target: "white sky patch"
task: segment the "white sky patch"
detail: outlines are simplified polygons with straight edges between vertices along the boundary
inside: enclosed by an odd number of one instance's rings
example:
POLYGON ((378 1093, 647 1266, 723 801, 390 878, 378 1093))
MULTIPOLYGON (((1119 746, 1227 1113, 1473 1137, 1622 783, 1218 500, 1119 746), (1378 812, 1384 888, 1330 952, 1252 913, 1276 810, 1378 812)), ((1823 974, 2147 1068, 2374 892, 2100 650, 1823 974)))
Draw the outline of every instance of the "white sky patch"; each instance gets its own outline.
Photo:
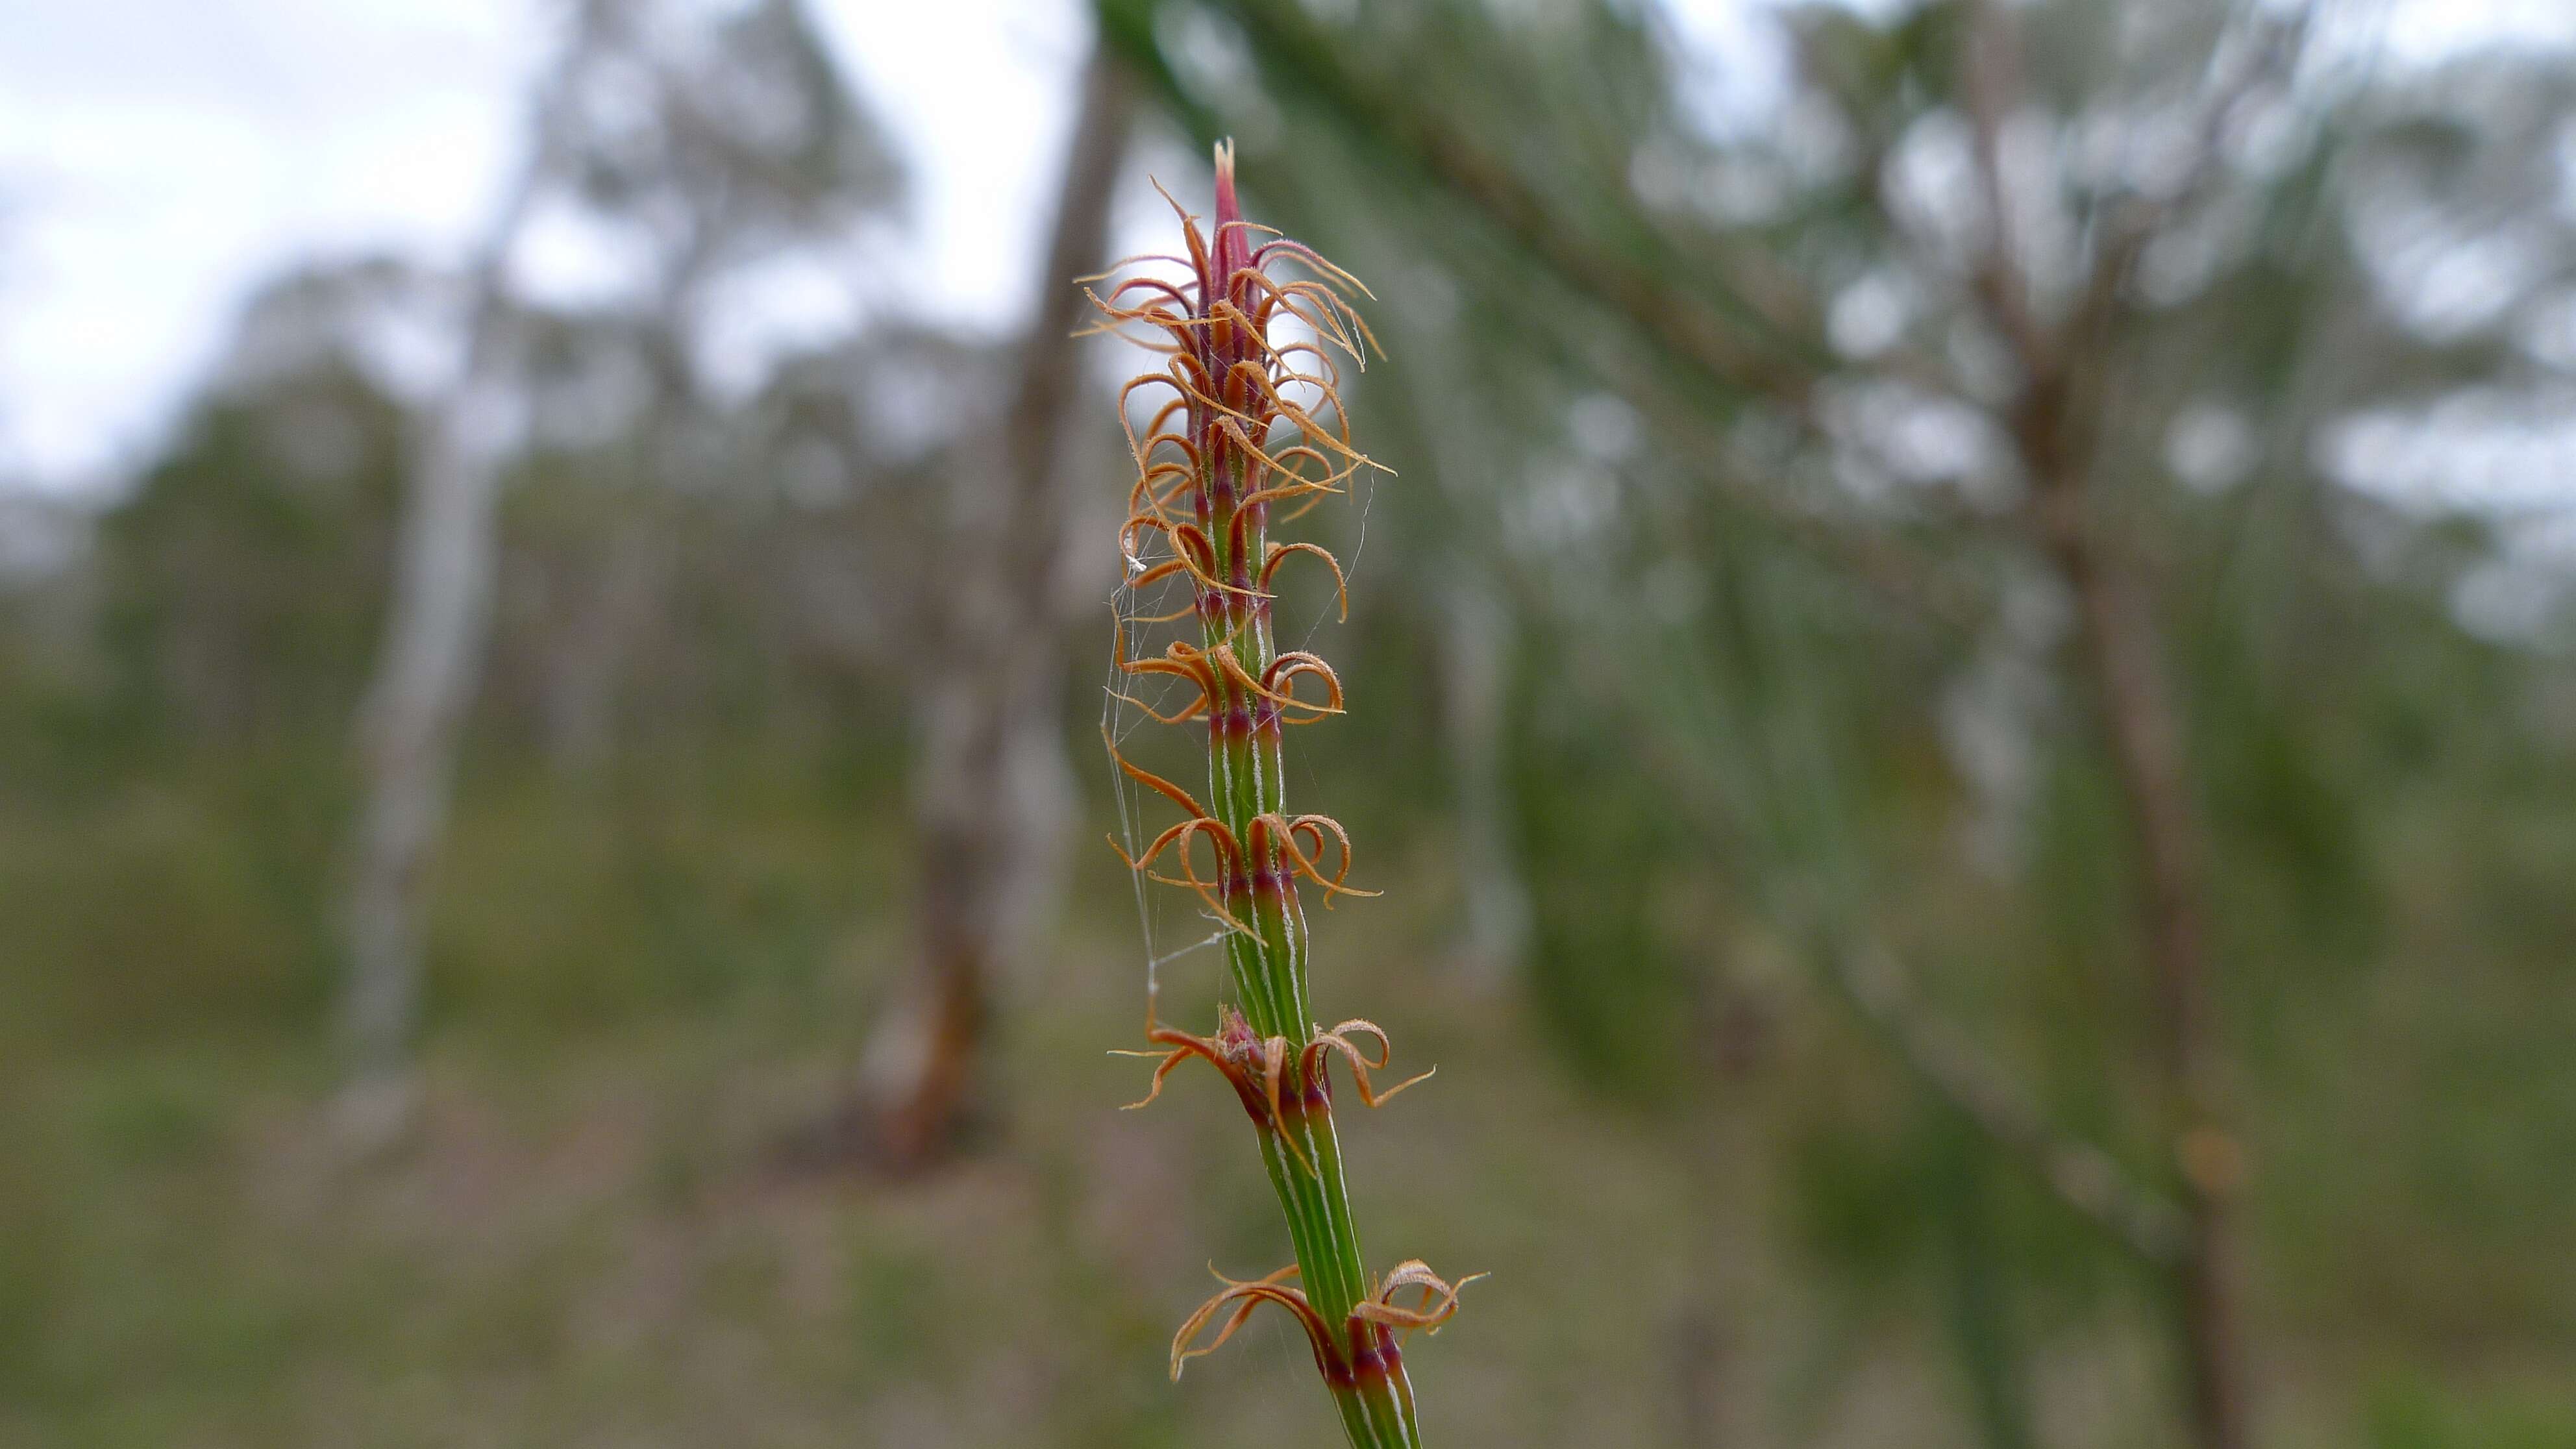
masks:
POLYGON ((508 287, 518 295, 542 305, 570 310, 610 307, 635 300, 658 284, 660 268, 656 240, 647 228, 631 220, 608 216, 572 197, 555 194, 534 205, 522 224, 508 258, 508 287))
POLYGON ((1827 312, 1826 331, 1831 345, 1847 358, 1864 359, 1880 355, 1901 340, 1911 316, 1915 299, 1907 279, 1892 268, 1880 267, 1870 271, 1835 296, 1827 312))
MULTIPOLYGON (((91 487, 153 447, 174 406, 213 361, 244 295, 264 278, 311 257, 391 248, 431 262, 455 262, 485 223, 519 154, 527 88, 548 58, 554 11, 542 0, 84 0, 79 5, 13 5, 0 55, 0 489, 91 487)), ((981 329, 1008 328, 1024 310, 1089 31, 1079 0, 964 0, 928 6, 816 0, 816 17, 874 113, 887 123, 914 179, 913 226, 885 262, 902 284, 881 290, 914 311, 981 329)), ((633 283, 629 250, 560 217, 528 238, 513 263, 518 277, 551 300, 594 301, 633 283)), ((817 289, 771 276, 746 293, 804 310, 817 289)), ((792 325, 746 322, 718 345, 723 354, 792 325)))
MULTIPOLYGON (((2487 47, 2576 48, 2576 7, 2565 0, 2390 0, 2384 5, 2387 47, 2392 53, 2416 64, 2450 59, 2487 47)), ((2348 4, 2339 8, 2362 16, 2384 7, 2378 4, 2348 4)))
POLYGON ((2531 514, 2566 509, 2576 497, 2576 387, 2555 383, 2528 392, 2492 387, 2463 388, 2420 407, 2379 407, 2354 415, 2323 431, 2316 441, 2317 462, 2346 485, 2423 513, 2531 514))
MULTIPOLYGON (((526 88, 545 61, 555 11, 544 0, 29 0, 11 7, 0 55, 0 488, 79 489, 138 459, 214 355, 245 292, 263 278, 310 257, 392 247, 431 261, 454 260, 489 216, 520 145, 526 88)), ((1090 28, 1082 0, 810 0, 871 110, 889 124, 913 178, 912 223, 871 294, 919 314, 985 331, 1007 330, 1025 313, 1090 28)), ((1773 19, 1780 0, 1660 0, 1683 51, 1693 114, 1715 131, 1757 124, 1788 97, 1787 54, 1773 19)), ((2328 0, 2329 31, 2396 63, 2437 61, 2488 44, 2576 47, 2576 4, 2551 0, 2328 0)), ((582 292, 586 266, 613 267, 613 247, 585 262, 576 246, 556 256, 546 286, 582 292)), ((771 277, 780 305, 807 306, 813 288, 771 277)), ((1901 12, 1906 0, 1853 0, 1870 14, 1901 12)))
POLYGON ((865 104, 889 129, 909 172, 912 225, 900 254, 901 286, 893 290, 921 312, 981 330, 1004 331, 1018 326, 1032 303, 1036 251, 1052 218, 1056 174, 1069 141, 1079 70, 1092 45, 1087 6, 1075 0, 814 0, 818 21, 850 70, 865 104))
POLYGON ((373 0, 361 7, 321 0, 88 0, 77 6, 15 6, 0 54, 0 476, 66 487, 133 459, 173 401, 207 366, 245 290, 295 257, 393 244, 429 252, 458 246, 484 207, 515 136, 515 99, 535 62, 540 30, 505 0, 373 0))
POLYGON ((2203 494, 2221 493, 2247 478, 2260 459, 2261 442, 2251 422, 2235 408, 2212 402, 2198 402, 2184 408, 2169 424, 2165 441, 2165 460, 2170 471, 2187 486, 2203 494))
POLYGON ((711 285, 698 319, 697 364, 701 374, 720 394, 738 401, 754 393, 780 358, 826 346, 856 326, 861 310, 845 269, 835 257, 801 248, 731 272, 711 285))
POLYGON ((1794 73, 1787 36, 1760 7, 1740 0, 1665 0, 1662 9, 1681 59, 1680 91, 1694 121, 1712 137, 1736 138, 1758 129, 1788 98, 1794 73))

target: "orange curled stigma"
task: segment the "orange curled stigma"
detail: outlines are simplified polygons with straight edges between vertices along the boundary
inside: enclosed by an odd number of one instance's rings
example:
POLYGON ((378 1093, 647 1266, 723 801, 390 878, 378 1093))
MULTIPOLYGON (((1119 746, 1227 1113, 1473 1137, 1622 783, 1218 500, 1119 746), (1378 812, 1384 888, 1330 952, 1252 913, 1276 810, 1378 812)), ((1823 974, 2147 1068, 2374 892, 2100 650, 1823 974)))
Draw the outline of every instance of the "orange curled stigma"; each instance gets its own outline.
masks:
POLYGON ((1435 1333, 1457 1313, 1460 1292, 1469 1285, 1491 1275, 1481 1272, 1465 1276, 1453 1284, 1438 1277, 1421 1259, 1411 1259, 1400 1264, 1384 1279, 1376 1293, 1353 1309, 1352 1317, 1407 1333, 1419 1328, 1435 1333), (1421 1289, 1421 1305, 1410 1309, 1398 1305, 1396 1295, 1408 1289, 1421 1289))
POLYGON ((1351 849, 1347 832, 1335 819, 1317 814, 1307 814, 1288 819, 1274 813, 1255 816, 1249 829, 1254 859, 1267 859, 1266 846, 1275 842, 1290 871, 1314 882, 1325 892, 1325 907, 1330 910, 1334 896, 1344 895, 1371 898, 1382 893, 1343 885, 1351 863, 1351 849), (1328 878, 1320 867, 1324 837, 1328 831, 1339 847, 1338 868, 1328 878))
POLYGON ((1129 868, 1156 882, 1186 888, 1198 895, 1222 929, 1258 938, 1254 931, 1227 909, 1222 892, 1244 873, 1245 859, 1240 845, 1224 825, 1207 812, 1185 789, 1126 760, 1104 726, 1104 744, 1119 769, 1130 778, 1179 804, 1188 818, 1164 830, 1133 856, 1112 835, 1109 846, 1129 868), (1201 835, 1210 840, 1218 871, 1217 880, 1202 879, 1196 872, 1191 847, 1201 835), (1151 866, 1168 850, 1178 859, 1182 875, 1175 877, 1155 873, 1151 866))
POLYGON ((1246 1020, 1230 1006, 1221 1006, 1218 1033, 1202 1037, 1160 1024, 1152 1017, 1150 1002, 1146 1035, 1154 1050, 1113 1049, 1112 1055, 1159 1058, 1147 1095, 1122 1110, 1139 1110, 1157 1100, 1169 1075, 1193 1056, 1207 1062, 1224 1076, 1257 1126, 1276 1137, 1297 1164, 1312 1176, 1316 1169, 1288 1127, 1284 1105, 1294 1063, 1296 1080, 1320 1102, 1329 1102, 1328 1057, 1336 1051, 1346 1059, 1362 1102, 1372 1110, 1436 1073, 1435 1067, 1381 1091, 1374 1084, 1370 1073, 1383 1070, 1391 1059, 1391 1043, 1383 1029, 1364 1019, 1347 1020, 1328 1031, 1318 1031, 1301 1052, 1284 1035, 1256 1038, 1246 1020), (1379 1048, 1374 1061, 1350 1040, 1355 1033, 1373 1038, 1379 1048))
POLYGON ((1258 578, 1259 586, 1266 596, 1273 591, 1272 579, 1280 564, 1289 554, 1306 553, 1321 558, 1331 570, 1335 581, 1339 618, 1347 622, 1349 602, 1347 581, 1341 566, 1333 554, 1316 543, 1300 542, 1272 543, 1258 578))
POLYGON ((1297 1266, 1292 1264, 1257 1280, 1233 1280, 1211 1267, 1209 1271, 1227 1286, 1200 1306, 1177 1330, 1171 1349, 1170 1375, 1177 1383, 1190 1359, 1210 1354, 1230 1340, 1262 1303, 1272 1303, 1292 1314, 1306 1333, 1320 1371, 1329 1383, 1346 1384, 1351 1380, 1348 1359, 1334 1343, 1330 1327, 1300 1289, 1286 1286, 1286 1280, 1299 1274, 1297 1266), (1213 1319, 1230 1305, 1234 1308, 1205 1345, 1194 1343, 1213 1319))
POLYGON ((1325 1078, 1329 1052, 1337 1051, 1345 1057, 1363 1104, 1374 1110, 1405 1089, 1435 1076, 1436 1066, 1382 1091, 1373 1088, 1370 1072, 1384 1069, 1391 1059, 1391 1043, 1382 1028, 1362 1018, 1345 1021, 1328 1031, 1319 1032, 1302 1053, 1301 1070, 1309 1081, 1320 1082, 1325 1078), (1373 1063, 1348 1039, 1355 1032, 1373 1037, 1380 1049, 1373 1063))
POLYGON ((1194 1056, 1209 1062, 1233 1085, 1249 1110, 1259 1106, 1277 1094, 1255 1084, 1244 1064, 1227 1047, 1224 1037, 1241 1020, 1227 1008, 1221 1012, 1219 1036, 1202 1037, 1158 1024, 1149 1015, 1146 1037, 1164 1050, 1113 1049, 1111 1055, 1161 1058, 1145 1097, 1127 1105, 1121 1110, 1139 1110, 1157 1100, 1167 1077, 1183 1062, 1194 1056))
POLYGON ((1312 1177, 1317 1170, 1286 1125, 1285 1090, 1295 1049, 1285 1036, 1256 1037, 1243 1017, 1230 1006, 1220 1007, 1219 1033, 1206 1038, 1159 1025, 1151 1016, 1150 1004, 1146 1038, 1164 1050, 1113 1049, 1112 1055, 1160 1057, 1146 1097, 1128 1105, 1124 1110, 1139 1110, 1157 1099, 1169 1074, 1192 1056, 1206 1061, 1225 1077, 1258 1127, 1276 1138, 1296 1163, 1312 1177))
MULTIPOLYGON (((1134 706, 1162 724, 1179 724, 1206 714, 1220 688, 1217 672, 1207 661, 1206 651, 1175 640, 1162 657, 1132 660, 1127 657, 1124 627, 1113 634, 1113 663, 1118 672, 1129 675, 1162 675, 1180 678, 1195 686, 1199 693, 1193 701, 1177 712, 1166 712, 1132 696, 1113 690, 1113 696, 1134 706)), ((1120 758, 1120 768, 1135 774, 1120 758)), ((1169 796, 1176 786, 1161 791, 1169 796)), ((1113 758, 1118 757, 1113 743, 1113 758)))
POLYGON ((1280 653, 1272 662, 1254 688, 1255 692, 1279 705, 1284 723, 1309 723, 1344 712, 1342 687, 1336 672, 1318 656, 1301 650, 1280 653), (1294 679, 1309 676, 1322 679, 1326 695, 1320 705, 1296 698, 1290 686, 1294 679), (1302 717, 1290 718, 1286 711, 1303 711, 1302 717))
POLYGON ((1475 1273, 1450 1284, 1417 1258, 1399 1264, 1371 1295, 1353 1308, 1347 1328, 1349 1342, 1344 1344, 1301 1289, 1287 1285, 1300 1271, 1294 1264, 1255 1280, 1234 1280, 1210 1267, 1224 1287, 1193 1312, 1176 1333, 1171 1350, 1171 1376, 1177 1382, 1189 1360, 1211 1353, 1231 1339, 1258 1307, 1267 1302, 1290 1312, 1306 1335, 1320 1372, 1330 1385, 1345 1389, 1355 1382, 1364 1366, 1386 1373, 1385 1357, 1367 1340, 1422 1329, 1435 1333, 1456 1315, 1463 1288, 1490 1275, 1475 1273), (1417 1289, 1421 1295, 1419 1306, 1408 1308, 1396 1303, 1398 1294, 1417 1289), (1212 1338, 1197 1342, 1220 1313, 1226 1314, 1212 1338), (1363 1324, 1381 1331, 1369 1335, 1363 1324))

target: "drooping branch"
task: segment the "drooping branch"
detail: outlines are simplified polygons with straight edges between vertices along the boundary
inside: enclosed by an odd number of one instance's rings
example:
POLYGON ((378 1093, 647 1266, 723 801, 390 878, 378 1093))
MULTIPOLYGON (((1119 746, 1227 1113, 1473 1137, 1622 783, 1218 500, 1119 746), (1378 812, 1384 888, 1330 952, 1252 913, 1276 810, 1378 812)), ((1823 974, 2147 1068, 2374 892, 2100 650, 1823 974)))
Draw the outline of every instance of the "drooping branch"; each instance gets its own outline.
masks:
POLYGON ((2187 1220, 2178 1208, 2139 1184, 2109 1153, 2054 1126, 2028 1096, 2006 1078, 1963 1032, 1927 1012, 1915 997, 1905 964, 1881 942, 1864 940, 1855 944, 1827 947, 1832 983, 1911 1071, 2003 1153, 2026 1167, 2064 1202, 2144 1261, 2169 1266, 2179 1261, 2187 1247, 2187 1220))
MULTIPOLYGON (((2108 1152, 2052 1123, 2047 1112, 1963 1032, 1927 1012, 1912 992, 1910 970, 1882 941, 1827 920, 1805 904, 1807 881, 1773 881, 1770 898, 1801 905, 1782 909, 1783 925, 1813 946, 1828 985, 1854 1009, 1916 1078, 2001 1152, 2123 1247, 2149 1262, 2171 1266, 2184 1252, 2186 1220, 2174 1206, 2136 1181, 2108 1152)), ((1737 840, 1743 831, 1738 812, 1693 758, 1664 713, 1630 706, 1638 754, 1670 789, 1673 802, 1716 839, 1737 840)), ((1588 686, 1604 698, 1627 701, 1632 687, 1596 652, 1578 651, 1575 664, 1588 686)))

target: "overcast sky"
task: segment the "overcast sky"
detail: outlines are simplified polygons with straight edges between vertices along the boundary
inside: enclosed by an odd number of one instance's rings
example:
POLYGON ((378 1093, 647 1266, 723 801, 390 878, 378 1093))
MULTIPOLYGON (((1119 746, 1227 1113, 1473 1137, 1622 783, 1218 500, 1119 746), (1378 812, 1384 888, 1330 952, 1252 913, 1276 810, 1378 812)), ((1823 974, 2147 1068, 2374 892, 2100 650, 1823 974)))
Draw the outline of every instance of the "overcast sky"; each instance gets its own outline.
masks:
MULTIPOLYGON (((0 44, 0 480, 75 487, 147 449, 179 396, 215 355, 246 288, 307 255, 393 248, 424 257, 458 257, 489 214, 520 140, 521 97, 546 56, 545 0, 86 0, 14 5, 0 44)), ((1081 0, 818 0, 815 10, 873 109, 896 133, 914 177, 912 225, 890 256, 913 306, 972 325, 1004 327, 1024 305, 1035 227, 1069 122, 1074 69, 1090 40, 1081 0), (971 84, 956 68, 975 57, 971 84)))
MULTIPOLYGON (((187 385, 210 361, 246 288, 300 257, 392 247, 426 257, 455 257, 489 212, 518 140, 519 99, 543 57, 545 0, 22 0, 0 37, 0 481, 68 489, 99 478, 149 447, 187 385)), ((1089 29, 1082 0, 815 0, 816 10, 869 103, 894 130, 916 182, 912 229, 891 243, 905 304, 973 326, 1003 328, 1019 315, 1089 29)), ((2418 60, 2489 40, 2576 45, 2576 0, 2390 0, 2372 27, 2393 54, 2418 60)), ((1766 78, 1758 0, 1668 0, 1682 33, 1728 75, 1727 94, 1758 95, 1766 78)))

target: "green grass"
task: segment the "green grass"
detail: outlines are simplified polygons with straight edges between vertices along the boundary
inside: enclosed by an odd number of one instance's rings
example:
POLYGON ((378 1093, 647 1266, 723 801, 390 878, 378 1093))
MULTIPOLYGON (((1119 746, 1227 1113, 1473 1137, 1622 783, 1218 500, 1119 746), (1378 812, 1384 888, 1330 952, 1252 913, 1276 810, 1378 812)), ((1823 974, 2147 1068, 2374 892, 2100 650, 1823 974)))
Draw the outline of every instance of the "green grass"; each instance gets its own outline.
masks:
MULTIPOLYGON (((440 868, 423 1125, 405 1152, 359 1169, 335 1158, 327 1131, 326 850, 251 841, 235 793, 203 780, 0 814, 0 1261, 0 1446, 901 1445, 1235 1446, 1330 1443, 1338 1431, 1284 1320, 1165 1382, 1167 1334, 1210 1288, 1201 1266, 1266 1272, 1287 1249, 1231 1095, 1186 1077, 1148 1115, 1122 1116, 1142 1070, 1100 1049, 1134 1036, 1141 978, 1126 884, 1108 851, 1077 848, 1076 909, 1048 952, 1005 984, 989 1151, 947 1175, 900 1185, 787 1171, 777 1144, 834 1102, 908 938, 902 835, 884 808, 791 761, 573 786, 497 773, 475 780, 440 868)), ((1656 1112, 1582 1086, 1520 998, 1475 994, 1443 967, 1446 884, 1399 846, 1377 853, 1393 895, 1318 917, 1318 956, 1337 1000, 1357 991, 1434 1082, 1344 1124, 1357 1210, 1376 1252, 1493 1273, 1451 1329, 1410 1349, 1436 1444, 1972 1444, 1934 1274, 1889 1222, 1923 1210, 1904 1171, 1921 1120, 1858 1035, 1785 975, 1747 976, 1727 1008, 1762 1023, 1743 1059, 1656 1112)), ((2410 1449, 2576 1443, 2560 1265, 2519 1260, 2565 1221, 2566 1158, 2534 1159, 2553 1129, 2501 1100, 2493 1070, 2443 1066, 2471 1044, 2545 1084, 2550 1012, 2515 1028, 2404 979, 2317 1015, 2311 1050, 2341 1070, 2293 1074, 2263 1123, 2284 1168, 2257 1200, 2270 1401, 2280 1444, 2410 1449)), ((2160 1446, 2167 1384, 2136 1295, 2052 1288, 2067 1226, 2004 1178, 2005 1239, 2014 1244, 2043 1444, 2160 1446)), ((1206 1010, 1215 962, 1205 954, 1170 969, 1166 1010, 1206 1010)))

